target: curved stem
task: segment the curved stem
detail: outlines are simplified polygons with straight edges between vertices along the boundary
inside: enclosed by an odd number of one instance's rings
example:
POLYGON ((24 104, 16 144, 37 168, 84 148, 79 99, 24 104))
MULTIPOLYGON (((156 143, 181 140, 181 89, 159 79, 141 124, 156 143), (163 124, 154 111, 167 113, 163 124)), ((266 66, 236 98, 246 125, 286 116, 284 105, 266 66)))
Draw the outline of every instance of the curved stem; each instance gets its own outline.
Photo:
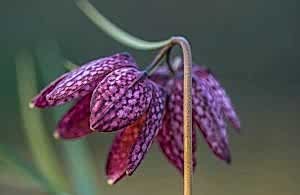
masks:
POLYGON ((88 0, 75 0, 76 4, 85 15, 98 27, 102 30, 108 35, 112 38, 121 43, 125 45, 134 49, 143 50, 152 50, 160 48, 166 45, 171 41, 170 39, 162 41, 152 42, 143 40, 135 37, 126 32, 118 27, 112 23, 99 12, 97 10, 88 0))
POLYGON ((183 87, 183 107, 184 113, 183 117, 184 135, 184 195, 191 195, 192 193, 192 156, 192 77, 191 73, 192 67, 192 57, 190 45, 186 39, 182 37, 172 37, 172 44, 177 44, 181 47, 183 54, 184 73, 183 78, 184 76, 183 87))
POLYGON ((156 69, 159 65, 159 64, 164 56, 168 54, 173 45, 173 44, 170 43, 168 44, 162 48, 156 56, 152 61, 151 64, 149 64, 145 71, 148 74, 146 75, 151 75, 156 69))

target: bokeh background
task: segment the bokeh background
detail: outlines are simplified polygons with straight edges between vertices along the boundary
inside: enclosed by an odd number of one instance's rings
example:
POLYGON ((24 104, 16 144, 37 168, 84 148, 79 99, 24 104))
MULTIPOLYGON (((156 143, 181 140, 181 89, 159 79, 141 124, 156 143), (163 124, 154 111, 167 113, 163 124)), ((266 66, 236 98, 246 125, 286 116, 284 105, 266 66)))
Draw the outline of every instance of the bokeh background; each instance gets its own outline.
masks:
MULTIPOLYGON (((300 54, 299 33, 300 6, 298 0, 200 0, 177 1, 171 0, 153 0, 149 1, 131 0, 90 0, 94 5, 105 15, 122 28, 139 37, 149 40, 161 40, 173 35, 185 35, 192 44, 194 61, 206 65, 212 69, 229 93, 242 121, 242 132, 239 136, 230 128, 230 142, 233 159, 232 165, 229 166, 215 158, 209 151, 200 134, 198 134, 198 164, 194 177, 193 194, 218 195, 222 194, 261 195, 295 195, 300 193, 300 157, 299 153, 300 141, 299 121, 300 101, 299 87, 300 83, 300 54)), ((141 66, 148 64, 156 52, 136 51, 125 47, 116 42, 103 33, 80 12, 72 0, 11 0, 0 2, 0 50, 1 78, 0 87, 1 91, 0 110, 0 143, 12 145, 22 154, 30 160, 30 152, 24 136, 23 125, 20 116, 20 107, 16 79, 15 57, 22 49, 32 53, 39 73, 46 70, 49 74, 47 80, 38 75, 39 90, 60 73, 56 61, 62 56, 78 64, 97 57, 106 56, 122 51, 129 51, 134 55, 141 66)), ((182 179, 179 173, 171 166, 160 152, 157 146, 153 145, 151 151, 135 174, 112 187, 106 184, 104 172, 106 157, 113 135, 109 134, 98 134, 87 137, 98 177, 98 183, 101 194, 142 194, 147 195, 158 194, 173 195, 182 193, 182 179)), ((43 194, 38 188, 19 177, 17 173, 0 168, 0 194, 43 194)), ((45 120, 47 127, 47 133, 50 137, 55 126, 53 122, 45 120)), ((62 143, 51 138, 58 150, 62 143)))

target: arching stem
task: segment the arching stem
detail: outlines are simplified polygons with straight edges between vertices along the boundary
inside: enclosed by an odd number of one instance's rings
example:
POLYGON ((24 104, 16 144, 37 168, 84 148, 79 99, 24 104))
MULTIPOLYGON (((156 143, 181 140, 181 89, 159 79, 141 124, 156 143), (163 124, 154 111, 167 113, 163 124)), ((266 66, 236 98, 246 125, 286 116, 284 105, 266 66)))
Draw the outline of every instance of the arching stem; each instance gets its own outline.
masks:
POLYGON ((164 46, 170 42, 170 39, 162 41, 151 42, 140 39, 128 33, 121 29, 111 22, 104 16, 99 12, 97 10, 88 0, 75 0, 76 4, 85 15, 98 27, 104 32, 116 41, 134 49, 143 50, 152 50, 160 48, 164 46))
POLYGON ((191 48, 189 42, 185 38, 181 37, 174 37, 171 39, 172 43, 179 45, 181 47, 183 54, 184 76, 183 74, 184 79, 183 84, 183 112, 184 140, 184 195, 192 195, 192 173, 193 169, 192 164, 192 73, 191 75, 192 67, 192 59, 191 48))

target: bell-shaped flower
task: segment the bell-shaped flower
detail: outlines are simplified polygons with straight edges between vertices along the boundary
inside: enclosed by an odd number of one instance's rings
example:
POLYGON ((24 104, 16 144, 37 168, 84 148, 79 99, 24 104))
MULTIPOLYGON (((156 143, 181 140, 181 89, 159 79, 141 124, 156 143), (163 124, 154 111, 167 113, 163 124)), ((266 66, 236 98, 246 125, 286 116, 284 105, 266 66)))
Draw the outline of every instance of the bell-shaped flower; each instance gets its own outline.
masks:
MULTIPOLYGON (((207 69, 198 65, 194 65, 192 69, 192 102, 193 120, 192 141, 193 167, 196 167, 196 134, 195 130, 196 126, 200 130, 209 146, 216 156, 230 164, 231 159, 226 128, 226 118, 230 121, 234 128, 239 129, 240 127, 240 122, 228 96, 223 88, 212 73, 207 69)), ((156 73, 151 76, 151 79, 163 85, 168 93, 168 96, 166 106, 166 113, 164 119, 162 128, 159 132, 157 139, 162 151, 170 162, 179 170, 183 173, 183 154, 184 150, 183 145, 183 71, 181 66, 175 75, 171 75, 169 71, 165 67, 158 69, 156 73)))
POLYGON ((108 157, 107 168, 108 183, 114 183, 126 174, 131 175, 135 170, 143 159, 158 132, 161 128, 163 117, 166 94, 162 88, 148 78, 146 73, 138 70, 136 64, 131 56, 127 54, 115 54, 115 55, 90 62, 70 72, 63 75, 54 81, 32 100, 31 106, 44 108, 61 104, 72 100, 76 100, 75 104, 62 118, 59 122, 55 134, 56 138, 71 139, 81 137, 96 131, 103 132, 118 131, 110 152, 108 157))

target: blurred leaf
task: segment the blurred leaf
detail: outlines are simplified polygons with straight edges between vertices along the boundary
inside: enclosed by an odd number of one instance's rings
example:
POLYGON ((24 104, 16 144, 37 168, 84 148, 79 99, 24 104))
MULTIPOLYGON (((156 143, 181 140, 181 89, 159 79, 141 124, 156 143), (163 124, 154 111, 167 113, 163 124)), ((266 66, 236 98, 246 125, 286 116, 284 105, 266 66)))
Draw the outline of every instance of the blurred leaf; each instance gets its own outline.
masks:
POLYGON ((31 178, 35 183, 39 184, 43 190, 51 194, 64 194, 66 193, 59 192, 55 189, 43 175, 31 165, 29 163, 22 159, 18 156, 16 151, 2 144, 0 144, 0 166, 7 166, 11 167, 15 169, 20 173, 26 176, 31 178))
MULTIPOLYGON (((67 163, 66 167, 71 177, 72 185, 74 192, 79 195, 93 195, 100 194, 99 189, 97 183, 97 179, 95 167, 93 166, 92 159, 89 152, 87 142, 83 139, 79 140, 73 141, 62 141, 63 151, 64 157, 67 163)), ((41 68, 42 75, 44 80, 48 82, 55 79, 58 75, 64 73, 65 69, 64 65, 65 65, 66 60, 62 57, 60 55, 59 49, 55 42, 51 41, 46 41, 41 44, 37 50, 37 56, 39 60, 39 63, 43 65, 41 68), (48 69, 51 67, 51 70, 48 69)), ((56 121, 60 118, 65 111, 65 107, 56 107, 53 113, 53 116, 56 121)))
POLYGON ((21 115, 23 121, 24 127, 24 131, 34 159, 34 162, 40 170, 42 174, 46 176, 51 184, 61 191, 67 191, 67 184, 62 171, 56 155, 50 140, 50 136, 46 132, 45 128, 42 122, 42 119, 38 110, 29 109, 28 104, 33 96, 37 95, 36 77, 34 68, 34 64, 32 55, 26 51, 21 51, 16 57, 16 70, 18 89, 20 105, 21 115))

